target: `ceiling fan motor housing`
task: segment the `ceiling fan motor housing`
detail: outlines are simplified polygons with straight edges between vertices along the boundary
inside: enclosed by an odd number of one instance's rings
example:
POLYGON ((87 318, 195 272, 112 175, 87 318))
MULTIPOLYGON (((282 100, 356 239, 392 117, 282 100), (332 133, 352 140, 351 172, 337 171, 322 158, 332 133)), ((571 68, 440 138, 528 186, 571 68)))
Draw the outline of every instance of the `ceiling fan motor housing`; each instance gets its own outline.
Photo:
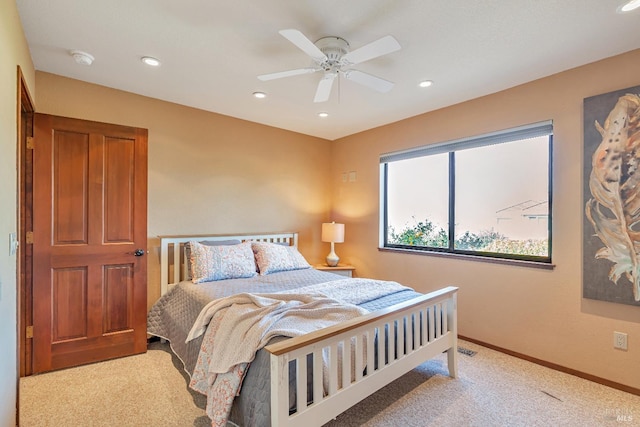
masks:
POLYGON ((319 65, 326 71, 332 71, 330 70, 340 71, 337 69, 340 65, 340 60, 342 56, 348 53, 350 47, 348 42, 342 38, 333 36, 324 37, 316 41, 315 44, 320 50, 323 53, 327 56, 327 60, 319 65))

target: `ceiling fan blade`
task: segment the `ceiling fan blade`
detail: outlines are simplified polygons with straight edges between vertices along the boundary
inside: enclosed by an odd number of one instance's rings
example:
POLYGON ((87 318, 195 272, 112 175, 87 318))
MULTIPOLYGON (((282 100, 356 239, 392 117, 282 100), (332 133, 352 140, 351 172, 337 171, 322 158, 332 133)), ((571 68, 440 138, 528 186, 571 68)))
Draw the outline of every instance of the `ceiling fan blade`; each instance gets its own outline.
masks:
POLYGON ((291 29, 279 30, 280 34, 303 51, 308 55, 313 58, 314 62, 321 63, 328 59, 326 55, 312 42, 301 32, 299 30, 291 29))
POLYGON ((393 36, 388 35, 366 45, 352 51, 344 55, 340 60, 346 65, 353 64, 357 64, 401 49, 401 46, 393 36))
POLYGON ((314 100, 314 103, 324 102, 328 100, 331 92, 332 86, 334 81, 337 76, 337 73, 326 73, 319 83, 317 89, 314 100))
POLYGON ((390 81, 372 75, 358 70, 349 70, 344 72, 345 78, 375 90, 382 93, 385 93, 389 91, 394 87, 394 83, 390 81))
POLYGON ((319 70, 314 68, 308 67, 310 68, 304 68, 285 71, 267 74, 257 76, 262 81, 266 81, 271 80, 298 75, 305 74, 311 74, 319 70))

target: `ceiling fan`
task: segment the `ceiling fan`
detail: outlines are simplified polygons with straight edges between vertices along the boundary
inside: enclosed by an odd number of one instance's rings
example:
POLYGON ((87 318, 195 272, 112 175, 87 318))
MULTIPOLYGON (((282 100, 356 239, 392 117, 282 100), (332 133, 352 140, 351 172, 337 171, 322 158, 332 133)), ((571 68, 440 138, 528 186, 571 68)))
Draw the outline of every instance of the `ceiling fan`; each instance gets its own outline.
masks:
POLYGON ((309 67, 261 75, 257 78, 264 81, 304 74, 323 72, 324 74, 318 85, 314 99, 315 103, 328 101, 334 80, 341 74, 347 79, 383 93, 389 92, 393 88, 394 83, 379 77, 351 68, 351 66, 382 56, 401 49, 400 45, 393 36, 388 35, 350 52, 349 42, 340 37, 331 36, 321 38, 314 43, 309 40, 303 33, 295 29, 285 29, 278 32, 313 59, 313 65, 309 67))

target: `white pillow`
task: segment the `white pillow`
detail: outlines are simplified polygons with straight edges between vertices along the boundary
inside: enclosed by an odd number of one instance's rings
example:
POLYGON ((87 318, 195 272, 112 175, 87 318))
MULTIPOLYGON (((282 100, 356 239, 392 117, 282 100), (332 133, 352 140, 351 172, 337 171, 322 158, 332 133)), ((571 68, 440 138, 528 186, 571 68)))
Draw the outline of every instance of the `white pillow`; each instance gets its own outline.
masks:
POLYGON ((250 242, 227 246, 209 246, 201 244, 195 241, 189 242, 191 253, 190 257, 192 272, 192 283, 199 283, 226 279, 243 278, 252 277, 256 275, 256 265, 250 242))
MULTIPOLYGON (((184 255, 185 253, 184 262, 184 266, 186 275, 185 280, 191 280, 193 274, 192 269, 190 243, 188 241, 184 246, 184 255)), ((200 241, 199 243, 206 246, 219 246, 234 245, 242 243, 240 240, 234 239, 227 239, 229 240, 212 241, 208 240, 204 241, 200 241)))
POLYGON ((294 246, 285 246, 272 243, 262 242, 251 242, 252 247, 258 269, 260 275, 265 275, 276 272, 311 268, 310 265, 294 246))

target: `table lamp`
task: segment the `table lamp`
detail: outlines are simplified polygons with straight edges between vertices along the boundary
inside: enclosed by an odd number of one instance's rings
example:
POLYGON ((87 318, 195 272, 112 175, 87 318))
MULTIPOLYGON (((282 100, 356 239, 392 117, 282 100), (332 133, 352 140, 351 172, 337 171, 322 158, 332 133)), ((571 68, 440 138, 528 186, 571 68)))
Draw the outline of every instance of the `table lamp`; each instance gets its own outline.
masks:
POLYGON ((327 255, 326 260, 327 265, 333 267, 338 266, 339 258, 335 252, 334 243, 340 243, 344 242, 344 224, 332 222, 333 223, 322 223, 322 242, 331 242, 331 252, 327 255))

